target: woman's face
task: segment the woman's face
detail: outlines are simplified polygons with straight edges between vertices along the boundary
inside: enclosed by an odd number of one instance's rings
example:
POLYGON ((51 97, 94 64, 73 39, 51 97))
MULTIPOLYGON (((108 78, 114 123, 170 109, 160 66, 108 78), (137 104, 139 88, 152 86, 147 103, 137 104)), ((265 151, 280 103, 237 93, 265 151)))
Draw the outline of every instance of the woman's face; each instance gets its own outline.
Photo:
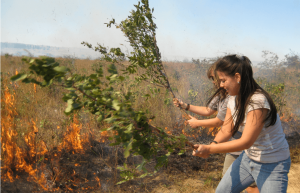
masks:
POLYGON ((224 88, 230 96, 238 95, 240 88, 240 74, 238 73, 236 73, 236 75, 232 77, 227 75, 223 72, 216 71, 219 77, 220 83, 220 87, 224 88))

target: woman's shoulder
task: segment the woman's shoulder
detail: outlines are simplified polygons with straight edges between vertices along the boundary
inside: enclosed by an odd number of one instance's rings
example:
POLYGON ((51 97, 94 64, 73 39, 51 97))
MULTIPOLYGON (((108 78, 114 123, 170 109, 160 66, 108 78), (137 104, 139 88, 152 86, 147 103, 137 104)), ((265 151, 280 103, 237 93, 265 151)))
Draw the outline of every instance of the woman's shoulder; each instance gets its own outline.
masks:
POLYGON ((227 97, 228 101, 232 101, 231 102, 233 101, 234 103, 236 96, 234 96, 228 95, 227 97))
POLYGON ((235 100, 236 96, 232 96, 228 95, 227 100, 228 100, 227 107, 231 109, 232 111, 231 107, 232 109, 235 105, 235 100))
POLYGON ((252 101, 263 102, 267 101, 267 98, 266 97, 263 93, 258 90, 259 91, 253 92, 255 93, 251 96, 250 100, 252 101))
POLYGON ((253 109, 263 108, 270 109, 270 105, 267 98, 262 92, 258 91, 257 91, 251 96, 250 101, 249 105, 253 108, 251 108, 248 110, 253 109))

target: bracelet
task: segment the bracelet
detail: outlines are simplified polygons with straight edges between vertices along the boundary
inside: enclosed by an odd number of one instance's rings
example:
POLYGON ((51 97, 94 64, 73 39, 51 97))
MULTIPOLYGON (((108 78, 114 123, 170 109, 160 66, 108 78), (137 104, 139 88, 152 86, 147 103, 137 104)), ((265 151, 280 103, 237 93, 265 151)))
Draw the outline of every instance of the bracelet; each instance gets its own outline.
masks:
POLYGON ((215 141, 210 142, 212 143, 219 144, 217 143, 219 142, 215 141))
POLYGON ((185 109, 186 111, 189 110, 190 106, 190 104, 187 104, 187 107, 185 109))

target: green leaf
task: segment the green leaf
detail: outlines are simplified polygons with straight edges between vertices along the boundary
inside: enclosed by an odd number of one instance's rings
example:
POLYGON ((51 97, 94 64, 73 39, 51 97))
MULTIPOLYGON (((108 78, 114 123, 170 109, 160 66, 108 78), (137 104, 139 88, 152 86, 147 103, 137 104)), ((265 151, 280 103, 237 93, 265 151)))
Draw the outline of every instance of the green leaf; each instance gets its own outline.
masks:
POLYGON ((112 81, 116 81, 118 79, 118 75, 116 74, 114 74, 108 78, 110 79, 108 80, 112 81))
POLYGON ((131 138, 129 143, 125 149, 124 154, 124 158, 126 158, 130 155, 130 151, 132 148, 132 146, 133 138, 131 138))
POLYGON ((97 74, 91 74, 90 77, 92 79, 97 79, 97 74))
POLYGON ((117 185, 127 182, 129 180, 124 180, 122 181, 121 181, 115 184, 117 184, 117 185))
POLYGON ((66 109, 65 108, 65 113, 68 114, 73 110, 72 105, 68 105, 66 109))
POLYGON ((110 64, 108 67, 108 72, 112 74, 117 74, 118 73, 115 65, 114 64, 110 64))
POLYGON ((35 61, 35 59, 31 59, 29 63, 30 64, 34 63, 35 61))
POLYGON ((113 108, 115 108, 118 112, 120 109, 120 105, 119 101, 115 100, 113 100, 112 104, 113 108))
POLYGON ((121 76, 119 76, 119 79, 122 81, 126 80, 125 79, 125 77, 121 76))
POLYGON ((104 117, 102 114, 100 114, 97 119, 98 123, 99 122, 103 121, 104 117))
POLYGON ((150 174, 146 173, 141 175, 137 178, 143 178, 149 175, 150 174))
POLYGON ((44 156, 43 156, 39 159, 38 163, 40 163, 44 158, 44 156))
POLYGON ((18 74, 14 76, 13 75, 10 79, 13 81, 19 81, 25 79, 27 76, 27 74, 23 73, 19 73, 21 74, 18 74))
POLYGON ((65 113, 68 114, 73 110, 73 104, 75 102, 71 99, 70 98, 67 102, 67 108, 65 109, 65 113))
POLYGON ((79 109, 83 106, 79 103, 73 103, 72 105, 73 109, 79 109))
POLYGON ((185 150, 179 150, 181 151, 177 154, 179 155, 183 155, 185 152, 185 150))
POLYGON ((69 69, 67 67, 63 66, 56 66, 58 67, 54 67, 53 69, 58 72, 61 72, 66 73, 69 69))
POLYGON ((157 169, 162 166, 167 164, 168 156, 164 155, 157 158, 157 163, 155 167, 157 169))
POLYGON ((108 123, 111 123, 115 121, 116 118, 114 117, 109 117, 111 118, 107 118, 104 120, 108 123))
POLYGON ((142 171, 146 163, 146 159, 145 161, 144 157, 142 163, 137 166, 136 169, 139 169, 137 170, 142 171))
POLYGON ((74 103, 73 99, 69 99, 67 102, 68 105, 72 105, 74 103))
POLYGON ((129 124, 126 128, 125 134, 126 133, 131 133, 133 128, 133 124, 129 124))

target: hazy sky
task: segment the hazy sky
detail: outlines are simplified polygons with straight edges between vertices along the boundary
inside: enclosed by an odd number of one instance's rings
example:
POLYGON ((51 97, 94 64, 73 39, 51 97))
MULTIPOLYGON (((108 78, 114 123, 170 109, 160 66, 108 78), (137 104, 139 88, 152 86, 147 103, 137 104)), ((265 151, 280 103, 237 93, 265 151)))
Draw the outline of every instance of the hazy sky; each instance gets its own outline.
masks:
MULTIPOLYGON (((150 7, 154 9, 155 22, 158 26, 157 33, 157 41, 164 60, 185 59, 219 56, 226 52, 244 54, 254 61, 262 60, 261 56, 264 49, 278 54, 281 58, 292 51, 299 54, 300 48, 300 0, 184 0, 149 0, 150 7)), ((1 0, 1 42, 21 43, 62 47, 77 47, 82 48, 81 42, 86 41, 93 44, 100 43, 110 47, 120 47, 126 40, 121 31, 113 27, 108 29, 104 23, 108 22, 111 18, 115 18, 117 23, 125 19, 138 1, 133 0, 27 0, 1 0)))

